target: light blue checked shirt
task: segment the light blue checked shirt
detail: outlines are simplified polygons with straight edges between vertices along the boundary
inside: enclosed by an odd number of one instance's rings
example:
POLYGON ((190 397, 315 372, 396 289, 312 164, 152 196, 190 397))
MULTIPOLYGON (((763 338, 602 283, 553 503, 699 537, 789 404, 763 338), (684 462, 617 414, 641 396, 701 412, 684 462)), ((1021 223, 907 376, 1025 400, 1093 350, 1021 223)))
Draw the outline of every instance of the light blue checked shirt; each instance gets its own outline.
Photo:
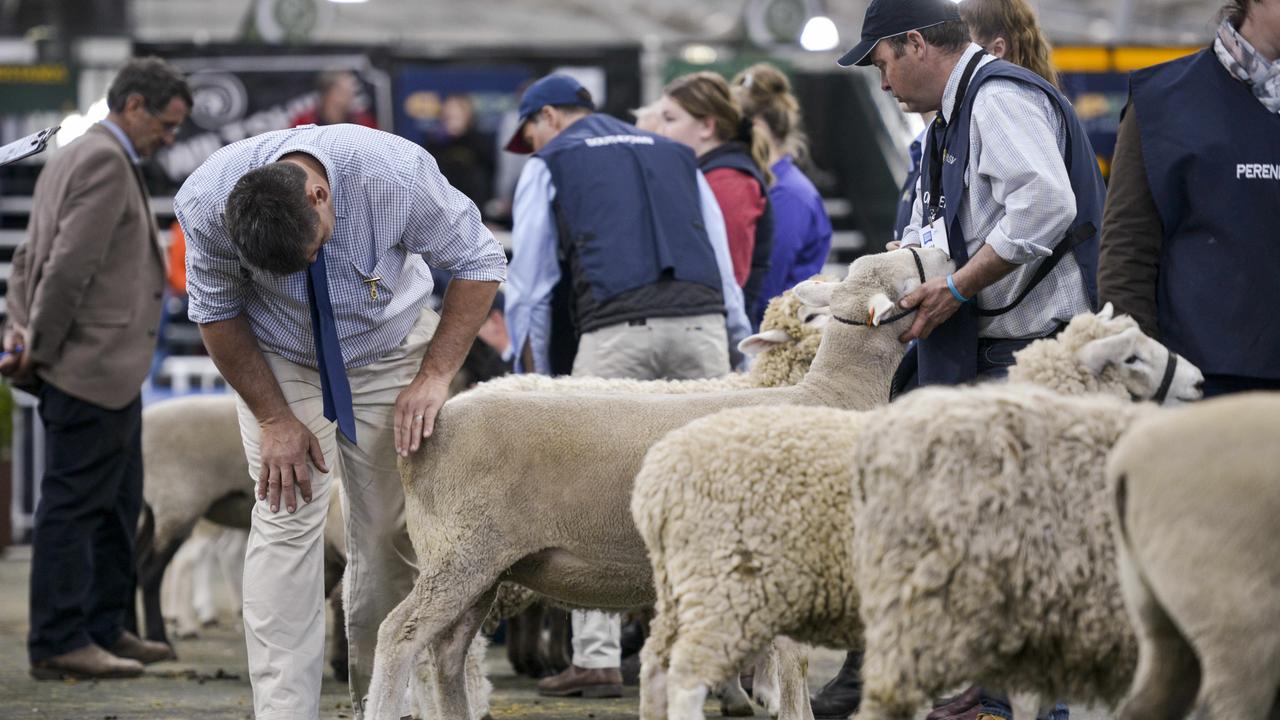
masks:
POLYGON ((216 152, 189 177, 175 197, 175 213, 185 234, 190 320, 204 324, 245 315, 262 346, 298 364, 317 367, 304 271, 280 277, 242 261, 224 226, 223 213, 228 195, 242 175, 293 152, 307 153, 323 164, 329 180, 336 218, 333 235, 324 247, 329 286, 344 363, 349 369, 370 364, 403 342, 434 287, 428 265, 449 270, 456 279, 502 282, 506 265, 503 249, 481 222, 474 204, 447 183, 430 154, 414 143, 393 135, 350 124, 319 127, 309 126, 266 133, 232 144, 216 152), (374 299, 370 281, 376 278, 377 293, 374 299))

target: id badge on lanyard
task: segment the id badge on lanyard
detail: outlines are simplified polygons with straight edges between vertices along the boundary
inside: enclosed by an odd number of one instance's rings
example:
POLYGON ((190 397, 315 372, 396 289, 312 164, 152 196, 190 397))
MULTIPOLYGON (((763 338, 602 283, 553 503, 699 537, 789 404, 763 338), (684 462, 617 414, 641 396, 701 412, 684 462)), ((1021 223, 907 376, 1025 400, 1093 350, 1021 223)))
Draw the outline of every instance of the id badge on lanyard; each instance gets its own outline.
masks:
POLYGON ((925 248, 933 247, 945 252, 950 259, 950 248, 948 240, 946 226, 945 213, 935 219, 931 224, 921 228, 920 232, 921 242, 921 246, 925 248))

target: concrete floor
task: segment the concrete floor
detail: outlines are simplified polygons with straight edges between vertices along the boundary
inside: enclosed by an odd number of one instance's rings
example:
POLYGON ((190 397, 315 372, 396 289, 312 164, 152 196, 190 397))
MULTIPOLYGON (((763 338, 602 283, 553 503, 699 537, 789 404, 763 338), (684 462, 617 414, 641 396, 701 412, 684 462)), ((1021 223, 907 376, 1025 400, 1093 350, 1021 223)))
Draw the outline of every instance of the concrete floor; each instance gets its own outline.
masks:
MULTIPOLYGON (((204 630, 200 639, 175 642, 180 660, 150 666, 144 678, 121 681, 74 682, 36 682, 29 677, 26 649, 29 555, 27 548, 11 548, 0 560, 0 646, 8 650, 0 654, 0 718, 10 720, 251 720, 252 704, 242 633, 232 618, 226 616, 220 626, 204 630)), ((492 713, 495 720, 511 719, 530 720, 632 720, 637 718, 636 688, 628 687, 624 698, 612 700, 550 699, 537 696, 533 680, 514 676, 501 647, 492 647, 487 663, 495 690, 492 713)), ((325 676, 322 698, 321 720, 352 718, 346 685, 325 676)), ((827 650, 812 651, 809 684, 818 686, 837 671, 843 654, 827 650)), ((1106 715, 1096 711, 1072 714, 1074 720, 1105 720, 1106 715)), ((718 717, 718 708, 708 702, 707 717, 718 717)), ((759 709, 756 717, 767 716, 759 709)))

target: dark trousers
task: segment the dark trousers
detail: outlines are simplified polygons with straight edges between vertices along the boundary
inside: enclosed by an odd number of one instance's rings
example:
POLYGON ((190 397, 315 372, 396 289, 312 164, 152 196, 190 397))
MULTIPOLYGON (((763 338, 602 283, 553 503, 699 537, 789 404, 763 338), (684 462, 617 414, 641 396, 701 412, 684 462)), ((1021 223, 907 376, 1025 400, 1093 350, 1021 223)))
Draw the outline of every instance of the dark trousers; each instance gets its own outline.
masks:
POLYGON ((1204 378, 1203 393, 1205 398, 1250 391, 1275 391, 1280 390, 1280 380, 1224 375, 1205 374, 1204 378))
POLYGON ((36 662, 95 643, 110 648, 120 637, 126 610, 134 600, 135 574, 134 537, 142 501, 141 398, 120 410, 109 410, 69 395, 46 383, 40 391, 40 413, 46 433, 46 464, 35 521, 30 586, 30 631, 28 646, 30 661, 36 662))

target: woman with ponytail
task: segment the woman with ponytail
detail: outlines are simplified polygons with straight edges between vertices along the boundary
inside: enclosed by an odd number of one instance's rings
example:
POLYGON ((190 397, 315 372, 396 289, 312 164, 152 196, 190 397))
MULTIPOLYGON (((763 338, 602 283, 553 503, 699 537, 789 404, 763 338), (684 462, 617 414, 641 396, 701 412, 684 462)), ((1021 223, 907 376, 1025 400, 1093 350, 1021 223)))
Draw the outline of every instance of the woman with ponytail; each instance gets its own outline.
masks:
MULTIPOLYGON (((768 192, 774 180, 769 168, 769 147, 764 137, 743 114, 724 79, 713 73, 704 71, 679 77, 666 86, 659 104, 661 115, 659 133, 691 147, 716 197, 724 218, 736 280, 743 289, 745 307, 750 314, 759 301, 761 285, 767 272, 773 243, 773 224, 768 192)), ((758 317, 752 317, 753 329, 758 326, 758 317)))
POLYGON ((821 196, 813 184, 795 164, 795 159, 807 154, 807 139, 800 127, 799 104, 792 93, 789 79, 779 69, 767 63, 759 63, 739 73, 732 81, 732 91, 745 116, 753 122, 757 136, 763 136, 769 151, 768 165, 776 180, 768 192, 773 211, 774 239, 769 269, 765 276, 756 306, 747 308, 753 322, 758 324, 770 299, 822 270, 830 250, 832 230, 821 196))
POLYGON ((959 14, 968 27, 973 41, 995 56, 1026 68, 1039 75, 1052 85, 1058 86, 1057 73, 1051 62, 1051 47, 1040 28, 1033 10, 1026 0, 964 0, 958 4, 959 14))

